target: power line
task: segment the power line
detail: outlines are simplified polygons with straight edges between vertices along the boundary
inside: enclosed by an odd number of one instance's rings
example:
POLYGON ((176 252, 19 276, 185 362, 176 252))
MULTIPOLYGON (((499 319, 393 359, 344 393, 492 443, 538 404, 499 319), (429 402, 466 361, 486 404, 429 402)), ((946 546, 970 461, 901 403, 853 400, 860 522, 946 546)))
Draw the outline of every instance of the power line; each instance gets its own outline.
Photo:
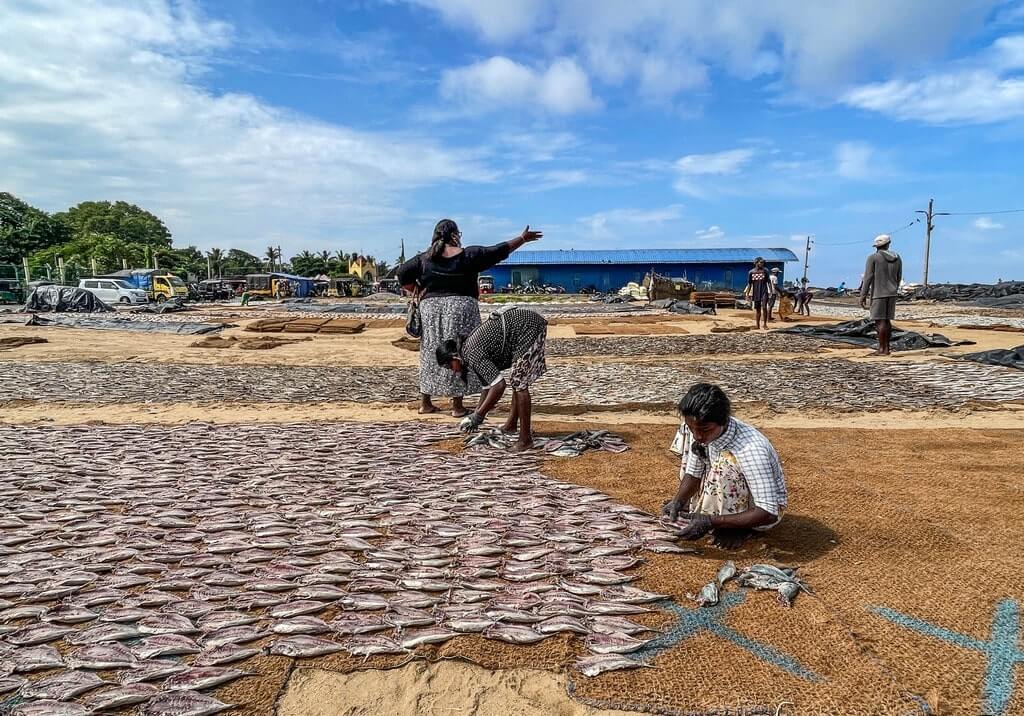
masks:
POLYGON ((957 216, 984 215, 992 215, 1016 213, 1024 213, 1024 208, 1019 209, 1014 209, 991 211, 960 212, 947 212, 948 215, 957 216))

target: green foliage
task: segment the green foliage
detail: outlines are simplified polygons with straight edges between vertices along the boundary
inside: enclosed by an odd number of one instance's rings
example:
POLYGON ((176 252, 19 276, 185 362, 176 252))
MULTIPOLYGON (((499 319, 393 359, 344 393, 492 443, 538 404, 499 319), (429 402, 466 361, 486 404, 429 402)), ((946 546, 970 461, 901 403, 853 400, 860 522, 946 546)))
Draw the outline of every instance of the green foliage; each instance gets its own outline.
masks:
POLYGON ((151 213, 135 205, 120 201, 115 202, 103 201, 87 201, 54 215, 54 218, 66 224, 76 237, 88 234, 102 234, 115 237, 126 243, 136 243, 151 246, 155 248, 171 248, 171 234, 161 220, 151 213))
POLYGON ((53 246, 34 253, 29 258, 30 267, 34 276, 45 276, 49 266, 50 273, 55 279, 59 277, 58 257, 63 259, 65 266, 65 282, 76 283, 79 277, 92 275, 92 260, 96 261, 96 273, 101 274, 111 273, 123 269, 122 261, 127 261, 129 268, 137 268, 145 265, 147 247, 140 244, 125 242, 113 236, 90 233, 58 246, 53 246))
POLYGON ((62 243, 70 239, 71 233, 67 227, 53 217, 6 192, 0 192, 0 262, 9 263, 19 263, 22 258, 42 249, 62 243))
POLYGON ((247 274, 264 272, 265 268, 259 257, 241 250, 235 249, 229 249, 226 256, 222 275, 233 276, 243 276, 247 274))

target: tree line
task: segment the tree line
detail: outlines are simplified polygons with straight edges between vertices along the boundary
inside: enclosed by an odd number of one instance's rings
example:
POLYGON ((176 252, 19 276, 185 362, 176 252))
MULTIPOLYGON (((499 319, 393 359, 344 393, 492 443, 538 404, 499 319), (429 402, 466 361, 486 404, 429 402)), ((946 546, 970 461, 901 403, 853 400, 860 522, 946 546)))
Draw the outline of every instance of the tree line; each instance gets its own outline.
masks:
MULTIPOLYGON (((126 265, 130 268, 158 267, 181 277, 236 276, 273 270, 307 276, 322 274, 334 277, 347 275, 351 264, 359 255, 340 251, 302 252, 283 263, 278 247, 270 246, 261 257, 239 249, 212 248, 204 253, 195 246, 173 248, 171 232, 157 216, 133 204, 121 201, 85 201, 62 212, 49 214, 6 192, 0 192, 0 264, 13 264, 20 267, 26 257, 33 278, 58 277, 59 258, 64 264, 66 282, 74 283, 82 276, 111 273, 121 270, 126 265)), ((364 256, 376 266, 379 277, 391 269, 385 261, 377 261, 371 256, 364 256)))

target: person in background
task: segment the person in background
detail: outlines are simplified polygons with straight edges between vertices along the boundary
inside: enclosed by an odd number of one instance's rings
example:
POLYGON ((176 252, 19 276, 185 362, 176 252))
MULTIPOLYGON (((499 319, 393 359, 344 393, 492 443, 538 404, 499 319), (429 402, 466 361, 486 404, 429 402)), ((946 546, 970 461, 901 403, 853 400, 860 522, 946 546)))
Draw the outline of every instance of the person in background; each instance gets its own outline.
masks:
POLYGON ((435 353, 437 364, 451 372, 465 384, 473 377, 486 387, 486 393, 478 407, 459 424, 462 432, 476 431, 504 393, 507 383, 514 390, 510 415, 503 428, 506 433, 519 432, 518 442, 510 448, 515 453, 533 447, 531 418, 532 402, 529 387, 546 372, 546 346, 547 321, 536 312, 512 306, 496 312, 468 337, 445 340, 435 353), (507 370, 507 378, 501 374, 507 370))
POLYGON ((731 415, 731 403, 720 387, 706 383, 694 384, 679 402, 678 410, 685 424, 679 486, 676 495, 663 506, 663 514, 683 528, 682 538, 696 540, 711 532, 715 545, 728 549, 737 548, 756 531, 768 530, 780 523, 788 501, 781 461, 770 441, 756 429, 731 415))
POLYGON ((845 296, 846 289, 845 284, 845 280, 839 284, 837 289, 837 293, 839 297, 845 296))
POLYGON ((463 417, 468 413, 463 403, 463 396, 480 393, 482 387, 472 374, 468 384, 435 363, 435 352, 445 339, 471 334, 480 324, 478 275, 508 257, 510 253, 526 243, 540 239, 543 233, 531 230, 528 225, 518 237, 492 246, 463 246, 461 233, 455 221, 443 218, 435 227, 429 249, 402 264, 397 273, 400 284, 411 293, 418 292, 422 332, 420 343, 420 369, 421 415, 439 410, 432 402, 432 396, 452 396, 452 417, 463 417))
POLYGON ((890 250, 891 240, 890 235, 882 234, 875 238, 873 244, 876 250, 867 260, 861 287, 860 300, 862 308, 870 310, 869 316, 875 322, 879 345, 877 350, 871 355, 890 355, 890 340, 893 320, 895 315, 896 299, 902 277, 902 259, 898 254, 890 250))
POLYGON ((767 331, 768 301, 771 290, 771 283, 769 277, 769 273, 765 268, 765 260, 758 256, 755 260, 755 267, 748 272, 748 282, 744 292, 752 302, 756 317, 756 328, 764 327, 767 331))
POLYGON ((796 307, 799 315, 805 315, 810 316, 809 305, 810 302, 813 297, 813 293, 809 291, 808 284, 808 280, 805 276, 800 279, 801 285, 797 295, 797 303, 796 307))
POLYGON ((780 269, 776 267, 771 269, 769 273, 770 291, 767 303, 767 321, 773 321, 772 313, 779 296, 779 286, 778 282, 780 269))

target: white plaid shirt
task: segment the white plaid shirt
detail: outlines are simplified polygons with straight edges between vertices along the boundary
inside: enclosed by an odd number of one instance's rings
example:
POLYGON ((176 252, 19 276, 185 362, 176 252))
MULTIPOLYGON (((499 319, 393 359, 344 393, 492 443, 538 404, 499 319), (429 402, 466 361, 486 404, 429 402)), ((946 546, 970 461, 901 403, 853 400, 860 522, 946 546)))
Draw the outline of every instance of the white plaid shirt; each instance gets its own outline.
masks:
POLYGON ((787 506, 787 492, 781 464, 777 453, 767 438, 755 428, 737 418, 731 417, 728 425, 721 436, 707 445, 708 458, 704 459, 689 449, 692 439, 687 429, 686 449, 682 463, 681 476, 688 474, 699 480, 703 479, 710 464, 714 463, 723 451, 728 451, 735 457, 750 492, 754 505, 778 517, 781 508, 787 506))

